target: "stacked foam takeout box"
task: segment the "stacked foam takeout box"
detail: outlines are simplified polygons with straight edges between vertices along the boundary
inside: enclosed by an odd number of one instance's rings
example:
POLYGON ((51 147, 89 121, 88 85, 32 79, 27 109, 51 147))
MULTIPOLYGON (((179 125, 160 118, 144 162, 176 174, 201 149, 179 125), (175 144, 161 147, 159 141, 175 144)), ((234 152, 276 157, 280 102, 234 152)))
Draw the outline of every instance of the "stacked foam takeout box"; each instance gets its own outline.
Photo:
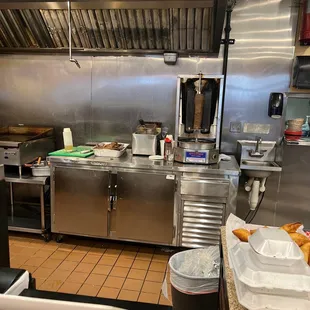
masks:
MULTIPOLYGON (((263 309, 280 310, 306 310, 310 309, 310 268, 308 264, 309 255, 302 251, 299 246, 285 230, 277 228, 266 228, 255 225, 248 225, 235 216, 230 216, 226 224, 226 235, 230 266, 233 270, 237 296, 240 304, 250 310, 259 310, 263 309), (237 230, 240 231, 249 231, 247 242, 243 242, 232 233, 237 230), (251 229, 257 229, 250 234, 251 229)), ((307 237, 300 226, 295 234, 307 237)), ((304 243, 308 243, 305 238, 304 243)))

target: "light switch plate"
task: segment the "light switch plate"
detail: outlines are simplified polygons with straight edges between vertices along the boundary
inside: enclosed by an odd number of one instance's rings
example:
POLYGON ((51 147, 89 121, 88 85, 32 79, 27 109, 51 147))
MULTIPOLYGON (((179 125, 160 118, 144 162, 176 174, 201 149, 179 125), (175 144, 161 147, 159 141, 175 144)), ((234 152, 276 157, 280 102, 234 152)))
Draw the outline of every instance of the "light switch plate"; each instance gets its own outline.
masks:
POLYGON ((242 129, 242 123, 240 122, 230 122, 230 132, 235 133, 241 133, 242 129))

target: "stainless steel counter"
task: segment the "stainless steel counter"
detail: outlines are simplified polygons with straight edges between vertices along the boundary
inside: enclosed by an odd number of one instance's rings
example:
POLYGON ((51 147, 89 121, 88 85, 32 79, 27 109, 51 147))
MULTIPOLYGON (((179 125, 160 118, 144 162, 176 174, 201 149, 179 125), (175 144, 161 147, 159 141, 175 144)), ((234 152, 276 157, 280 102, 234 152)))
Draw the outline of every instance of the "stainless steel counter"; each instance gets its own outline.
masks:
POLYGON ((50 157, 51 167, 51 195, 52 233, 58 233, 60 238, 65 234, 81 235, 91 237, 133 241, 174 246, 193 247, 201 247, 220 243, 220 229, 230 213, 235 213, 240 169, 234 157, 229 161, 223 161, 215 165, 196 165, 176 163, 168 163, 164 161, 152 161, 145 157, 132 156, 131 151, 119 158, 91 157, 84 159, 73 157, 50 157))
POLYGON ((126 154, 119 158, 99 157, 92 156, 87 158, 66 157, 54 156, 49 157, 50 163, 58 164, 81 165, 103 167, 114 167, 127 168, 146 169, 166 171, 179 172, 197 173, 217 175, 235 176, 239 176, 240 170, 238 163, 234 157, 229 161, 222 161, 218 164, 212 165, 199 165, 176 163, 178 162, 170 163, 162 160, 160 161, 154 161, 147 159, 149 157, 133 156, 129 149, 126 154))

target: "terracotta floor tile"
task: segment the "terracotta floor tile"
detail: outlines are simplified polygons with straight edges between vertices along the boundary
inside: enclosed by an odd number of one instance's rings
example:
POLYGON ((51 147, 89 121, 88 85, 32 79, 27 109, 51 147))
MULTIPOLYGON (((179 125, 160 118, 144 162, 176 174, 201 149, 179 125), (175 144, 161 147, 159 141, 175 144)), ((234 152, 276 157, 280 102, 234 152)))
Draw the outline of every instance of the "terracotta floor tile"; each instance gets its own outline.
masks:
POLYGON ((103 256, 98 263, 98 265, 106 265, 113 266, 117 260, 118 258, 119 257, 115 257, 105 256, 103 254, 103 256))
POLYGON ((80 272, 89 273, 94 269, 95 265, 96 264, 83 263, 82 261, 75 269, 75 271, 80 272))
POLYGON ((54 252, 55 251, 47 249, 43 250, 45 249, 41 249, 37 251, 32 257, 35 257, 46 258, 46 259, 50 257, 54 252))
POLYGON ((44 282, 45 280, 46 282, 46 278, 35 278, 36 285, 36 289, 38 289, 44 282))
POLYGON ((131 268, 135 269, 139 269, 148 270, 150 263, 150 261, 138 260, 136 259, 133 264, 131 268))
POLYGON ((70 261, 65 261, 67 260, 63 261, 59 266, 58 269, 61 270, 67 270, 72 271, 77 267, 79 263, 78 262, 70 261))
POLYGON ((138 302, 142 302, 147 303, 157 304, 159 299, 159 294, 153 294, 149 293, 141 292, 139 298, 138 297, 138 302))
POLYGON ((124 250, 123 250, 120 255, 120 258, 131 259, 135 259, 135 258, 137 254, 138 253, 134 251, 124 250))
POLYGON ((24 248, 20 253, 21 255, 28 256, 33 256, 37 251, 38 253, 38 249, 36 248, 24 247, 24 248))
POLYGON ((14 256, 10 261, 10 264, 11 268, 19 268, 20 266, 25 264, 29 259, 29 257, 25 257, 20 255, 18 255, 14 256))
POLYGON ((67 256, 66 260, 69 261, 71 261, 80 262, 84 257, 86 253, 85 251, 85 253, 77 252, 72 252, 67 256))
POLYGON ((32 257, 26 261, 24 265, 34 266, 37 267, 41 266, 46 259, 47 258, 37 257, 32 257))
POLYGON ((146 276, 147 272, 147 270, 134 269, 130 269, 129 273, 127 277, 128 278, 133 279, 144 280, 146 276))
POLYGON ((101 257, 101 254, 97 255, 89 254, 89 253, 83 258, 82 263, 88 263, 97 264, 101 257))
POLYGON ((57 241, 51 241, 47 243, 43 246, 44 251, 45 250, 51 250, 55 251, 58 247, 59 249, 60 244, 58 243, 55 242, 57 241))
POLYGON ((172 302, 169 300, 164 297, 166 296, 161 295, 159 300, 159 304, 162 305, 172 306, 172 302))
POLYGON ((117 261, 115 265, 115 266, 119 267, 123 267, 130 268, 132 266, 134 259, 122 258, 122 256, 120 256, 117 261))
POLYGON ((102 265, 96 265, 94 269, 92 271, 93 274, 95 274, 108 275, 110 272, 112 268, 112 266, 102 265))
POLYGON ((102 286, 105 281, 107 277, 105 275, 97 274, 93 274, 93 273, 89 275, 85 282, 85 284, 96 285, 102 286))
POLYGON ((89 246, 85 246, 79 245, 72 251, 75 253, 85 253, 85 254, 92 248, 89 246))
POLYGON ((152 257, 152 261, 159 262, 167 263, 169 259, 169 255, 161 254, 154 254, 153 259, 152 257))
POLYGON ((34 277, 37 278, 47 278, 52 274, 54 270, 52 269, 41 267, 39 267, 33 274, 34 277))
POLYGON ((84 273, 73 271, 70 275, 67 280, 68 282, 81 283, 81 284, 84 283, 89 274, 88 273, 84 273))
POLYGON ((64 260, 69 254, 69 251, 61 250, 62 249, 57 249, 50 257, 50 258, 55 259, 60 259, 64 260))
POLYGON ((47 268, 54 269, 54 270, 64 261, 61 259, 55 259, 49 258, 40 266, 47 268))
POLYGON ((64 270, 56 269, 51 275, 49 278, 49 280, 61 280, 63 282, 67 279, 71 272, 72 271, 64 270))
POLYGON ((73 244, 63 243, 61 244, 60 244, 58 249, 68 251, 70 252, 77 246, 73 244))
POLYGON ((148 261, 151 261, 153 256, 153 254, 147 253, 139 253, 141 252, 137 253, 136 259, 148 261))
POLYGON ((126 279, 122 289, 124 289, 132 291, 139 291, 140 293, 143 284, 143 280, 130 279, 126 279))
POLYGON ((120 289, 122 286, 125 280, 125 278, 115 277, 109 276, 106 280, 104 284, 105 287, 116 288, 120 289))
POLYGON ((162 283, 164 279, 165 273, 162 272, 152 271, 149 270, 148 272, 145 280, 147 281, 156 282, 162 283))
POLYGON ((107 248, 102 246, 96 245, 92 247, 88 252, 88 254, 91 254, 100 255, 104 254, 107 249, 107 248))
POLYGON ((151 264, 149 268, 149 270, 153 271, 164 272, 165 272, 167 265, 166 263, 156 262, 151 262, 151 264))
POLYGON ((70 282, 67 281, 62 284, 63 285, 59 288, 58 292, 66 293, 71 294, 76 294, 80 288, 82 284, 78 283, 70 282))
POLYGON ((47 279, 39 288, 41 290, 57 292, 57 291, 61 286, 63 282, 64 281, 58 280, 51 280, 47 279))
POLYGON ((161 291, 162 283, 159 283, 146 281, 144 283, 141 291, 146 293, 159 294, 161 291))
POLYGON ((98 297, 114 299, 116 299, 120 291, 120 289, 112 288, 103 286, 99 292, 97 296, 98 297))
POLYGON ((24 247, 16 245, 12 244, 14 245, 10 245, 9 249, 10 253, 17 254, 19 254, 24 248, 24 247))
POLYGON ((28 272, 32 274, 33 273, 39 268, 34 266, 29 266, 23 265, 18 268, 23 269, 24 269, 28 271, 28 272))
POLYGON ((121 254, 122 250, 120 249, 118 249, 108 248, 104 254, 103 256, 106 256, 117 257, 121 254))
POLYGON ((120 277, 124 278, 127 277, 129 270, 129 268, 120 267, 116 267, 115 265, 110 273, 111 276, 120 277))
POLYGON ((140 292, 135 291, 131 291, 122 289, 117 299, 124 300, 132 301, 136 302, 138 300, 139 294, 140 292))
POLYGON ((102 286, 95 285, 85 284, 84 283, 78 292, 79 295, 92 296, 96 296, 98 293, 101 287, 102 286))

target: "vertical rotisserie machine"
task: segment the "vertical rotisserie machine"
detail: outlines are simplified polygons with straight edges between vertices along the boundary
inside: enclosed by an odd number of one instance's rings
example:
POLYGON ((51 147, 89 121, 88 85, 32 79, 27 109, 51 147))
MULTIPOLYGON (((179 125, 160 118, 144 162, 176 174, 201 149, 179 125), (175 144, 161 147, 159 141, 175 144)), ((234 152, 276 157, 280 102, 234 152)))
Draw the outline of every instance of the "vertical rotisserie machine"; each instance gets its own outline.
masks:
POLYGON ((221 127, 222 109, 223 75, 204 75, 201 73, 196 75, 190 75, 178 76, 177 83, 176 114, 175 138, 178 144, 175 150, 175 161, 184 163, 203 164, 214 164, 218 162, 219 154, 221 127))

